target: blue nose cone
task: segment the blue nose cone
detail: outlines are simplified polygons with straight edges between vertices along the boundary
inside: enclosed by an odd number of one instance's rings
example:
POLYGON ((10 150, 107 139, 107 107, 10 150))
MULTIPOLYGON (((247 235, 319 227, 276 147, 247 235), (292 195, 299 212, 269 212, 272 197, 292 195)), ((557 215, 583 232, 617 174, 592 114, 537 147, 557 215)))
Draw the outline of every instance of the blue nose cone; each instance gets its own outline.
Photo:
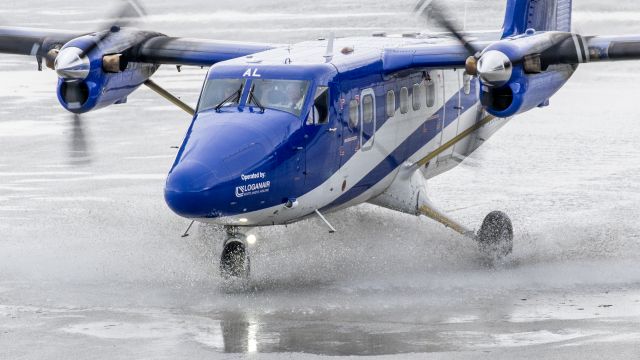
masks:
POLYGON ((188 218, 213 218, 236 215, 247 211, 251 211, 269 202, 267 198, 276 195, 270 185, 278 172, 278 153, 283 154, 282 148, 287 148, 288 132, 292 119, 279 117, 273 120, 266 114, 219 113, 211 112, 198 115, 181 148, 173 168, 168 176, 165 188, 165 201, 176 214, 188 218), (255 195, 244 197, 244 191, 250 191, 255 195))
POLYGON ((168 177, 165 189, 165 200, 169 207, 178 215, 189 218, 216 217, 215 209, 210 206, 211 201, 210 197, 214 196, 213 191, 218 185, 217 177, 215 171, 210 167, 196 161, 190 160, 185 160, 176 165, 168 177))

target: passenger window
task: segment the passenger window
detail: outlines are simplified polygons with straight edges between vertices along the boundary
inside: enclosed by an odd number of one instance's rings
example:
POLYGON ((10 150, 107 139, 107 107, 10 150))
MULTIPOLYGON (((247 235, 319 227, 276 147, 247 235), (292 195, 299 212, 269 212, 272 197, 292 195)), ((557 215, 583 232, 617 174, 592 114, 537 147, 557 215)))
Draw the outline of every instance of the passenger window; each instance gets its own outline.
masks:
POLYGON ((309 113, 307 120, 307 124, 310 125, 314 124, 319 125, 328 123, 329 117, 329 94, 328 87, 323 86, 319 86, 316 91, 314 105, 309 113))
POLYGON ((391 90, 387 92, 386 99, 386 108, 387 116, 392 118, 395 114, 396 109, 395 106, 396 105, 395 98, 395 94, 393 90, 391 90))
POLYGON ((363 122, 368 124, 372 122, 374 117, 373 112, 374 114, 373 107, 373 97, 370 95, 365 95, 362 100, 363 104, 363 122))
POLYGON ((435 104, 436 95, 435 88, 435 84, 433 80, 429 80, 428 82, 427 80, 426 93, 426 101, 427 107, 432 108, 435 104))
POLYGON ((354 100, 351 100, 349 106, 349 125, 352 129, 356 127, 358 123, 359 109, 358 101, 354 100))
POLYGON ((412 107, 414 111, 416 111, 420 110, 421 106, 422 90, 421 86, 418 84, 414 84, 413 87, 412 107))
POLYGON ((402 87, 400 93, 400 109, 402 114, 406 114, 408 111, 408 90, 406 87, 402 87))

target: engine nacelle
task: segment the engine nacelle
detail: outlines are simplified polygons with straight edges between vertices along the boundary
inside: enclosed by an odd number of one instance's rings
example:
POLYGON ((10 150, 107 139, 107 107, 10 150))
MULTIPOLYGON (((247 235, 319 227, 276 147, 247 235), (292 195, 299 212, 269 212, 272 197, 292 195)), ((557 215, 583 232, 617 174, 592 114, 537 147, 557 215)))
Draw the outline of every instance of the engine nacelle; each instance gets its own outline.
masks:
POLYGON ((158 35, 140 31, 122 29, 95 48, 95 41, 99 41, 99 35, 89 35, 74 39, 61 48, 57 56, 55 67, 59 77, 57 92, 58 100, 64 108, 73 113, 84 113, 122 102, 157 71, 160 65, 142 63, 128 62, 122 54, 148 37, 158 35), (87 55, 82 54, 84 50, 94 47, 87 55))
POLYGON ((575 70, 575 66, 569 65, 557 65, 551 70, 538 74, 526 74, 522 69, 514 68, 514 73, 511 78, 505 85, 498 87, 490 87, 481 83, 480 90, 480 99, 487 112, 494 116, 501 118, 507 118, 530 110, 536 107, 545 105, 550 98, 566 83, 575 70))
POLYGON ((478 62, 478 68, 480 87, 480 99, 487 112, 497 117, 506 118, 532 109, 547 104, 548 99, 556 93, 569 79, 578 67, 574 64, 565 64, 547 65, 546 58, 556 49, 560 49, 573 44, 570 33, 547 32, 535 34, 531 31, 524 35, 513 38, 504 39, 491 45, 484 50, 478 62))

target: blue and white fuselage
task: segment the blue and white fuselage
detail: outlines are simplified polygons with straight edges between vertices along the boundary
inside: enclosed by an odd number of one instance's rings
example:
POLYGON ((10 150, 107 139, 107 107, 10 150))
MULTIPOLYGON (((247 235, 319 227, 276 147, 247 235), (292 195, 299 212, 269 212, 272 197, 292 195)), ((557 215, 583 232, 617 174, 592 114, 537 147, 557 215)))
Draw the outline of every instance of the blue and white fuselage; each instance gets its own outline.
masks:
MULTIPOLYGON (((430 45, 445 46, 453 41, 449 38, 371 37, 336 39, 333 56, 327 59, 327 40, 306 42, 216 64, 208 72, 207 83, 219 80, 241 80, 242 90, 238 100, 216 109, 202 105, 209 89, 205 83, 199 107, 167 179, 165 197, 170 208, 181 216, 200 221, 226 225, 251 226, 287 224, 303 219, 317 211, 331 211, 375 200, 396 181, 409 181, 402 171, 418 172, 426 179, 453 168, 509 119, 497 118, 473 128, 489 116, 480 104, 478 81, 466 75, 462 69, 427 68, 385 73, 383 49, 430 45), (306 94, 299 110, 291 112, 268 106, 268 93, 256 102, 251 93, 257 82, 261 87, 266 79, 277 85, 279 80, 304 81, 306 94), (447 143, 469 129, 474 130, 443 149, 447 143), (420 160, 439 150, 435 157, 423 165, 420 160), (328 91, 326 98, 316 98, 322 90, 328 91), (325 105, 328 111, 326 118, 321 114, 325 105)), ((561 74, 565 82, 573 72, 573 67, 561 74)))

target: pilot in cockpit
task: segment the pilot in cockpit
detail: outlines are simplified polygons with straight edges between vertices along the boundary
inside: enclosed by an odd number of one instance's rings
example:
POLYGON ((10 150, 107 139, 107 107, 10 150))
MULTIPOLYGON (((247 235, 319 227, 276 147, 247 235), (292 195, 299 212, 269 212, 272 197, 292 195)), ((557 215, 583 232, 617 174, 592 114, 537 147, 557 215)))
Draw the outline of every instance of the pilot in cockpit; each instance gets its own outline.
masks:
POLYGON ((297 111, 301 110, 303 105, 303 101, 304 97, 303 90, 299 83, 288 83, 286 89, 286 93, 288 101, 287 106, 297 111))
POLYGON ((268 94, 266 99, 263 99, 265 103, 275 105, 280 108, 292 109, 298 111, 302 108, 304 97, 303 89, 298 83, 289 83, 284 86, 275 86, 268 94))

